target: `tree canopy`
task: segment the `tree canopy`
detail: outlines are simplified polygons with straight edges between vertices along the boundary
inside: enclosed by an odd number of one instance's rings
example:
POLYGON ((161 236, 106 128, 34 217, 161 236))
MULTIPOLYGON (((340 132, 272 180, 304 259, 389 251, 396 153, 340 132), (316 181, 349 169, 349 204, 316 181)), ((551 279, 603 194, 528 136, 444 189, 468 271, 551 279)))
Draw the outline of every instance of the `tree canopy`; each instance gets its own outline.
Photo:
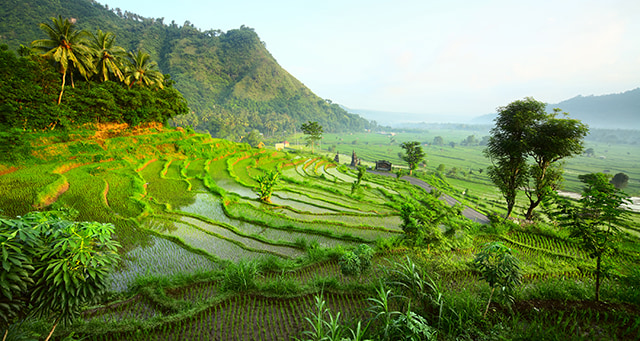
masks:
POLYGON ((45 24, 40 25, 50 38, 33 41, 34 50, 22 49, 23 56, 18 57, 4 45, 0 49, 0 86, 3 96, 0 100, 0 124, 4 129, 15 128, 27 131, 60 128, 69 128, 87 123, 106 122, 128 123, 134 125, 145 122, 156 122, 167 123, 169 119, 188 112, 187 102, 168 78, 154 69, 155 62, 149 60, 149 54, 140 51, 131 54, 130 66, 126 66, 124 49, 115 45, 113 33, 98 31, 88 41, 89 33, 77 31, 69 19, 52 18, 53 25, 45 24), (84 81, 72 83, 73 87, 66 90, 67 96, 63 99, 62 95, 65 90, 66 78, 71 79, 75 71, 84 76, 84 81), (57 85, 56 74, 62 74, 62 85, 57 85))
POLYGON ((619 189, 623 189, 628 185, 629 177, 627 174, 621 172, 614 175, 610 182, 617 188, 619 189))
POLYGON ((411 175, 413 170, 417 167, 417 164, 423 160, 426 155, 421 146, 419 142, 415 141, 409 142, 402 142, 401 147, 406 151, 402 156, 403 160, 408 163, 409 169, 409 174, 411 175))
POLYGON ((301 127, 302 132, 305 134, 306 144, 307 146, 311 146, 313 152, 314 152, 314 148, 319 142, 322 139, 323 127, 314 121, 309 121, 302 124, 301 127))
POLYGON ((81 75, 87 78, 93 73, 94 69, 92 61, 93 52, 87 44, 87 32, 82 30, 76 30, 75 25, 68 19, 63 19, 60 15, 56 18, 51 18, 53 24, 41 23, 40 28, 48 35, 48 39, 33 40, 32 45, 35 50, 43 52, 42 56, 55 62, 58 70, 62 75, 62 81, 61 90, 58 99, 58 104, 60 104, 64 90, 68 71, 73 84, 73 75, 74 71, 78 71, 81 75))

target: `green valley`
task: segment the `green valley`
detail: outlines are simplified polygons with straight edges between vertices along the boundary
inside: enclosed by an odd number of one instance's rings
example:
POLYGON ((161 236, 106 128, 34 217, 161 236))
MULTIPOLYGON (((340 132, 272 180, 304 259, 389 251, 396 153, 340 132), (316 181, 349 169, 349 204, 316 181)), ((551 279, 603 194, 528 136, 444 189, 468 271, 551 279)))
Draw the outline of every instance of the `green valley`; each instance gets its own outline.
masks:
MULTIPOLYGON (((564 176, 535 188, 547 196, 526 214, 532 189, 526 181, 513 186, 515 206, 509 218, 503 189, 485 149, 497 132, 490 127, 461 124, 416 125, 411 129, 385 129, 317 96, 277 64, 253 29, 244 26, 230 31, 201 31, 189 23, 179 26, 85 0, 9 1, 0 10, 0 257, 0 332, 3 340, 539 340, 637 340, 640 335, 640 214, 624 205, 628 197, 640 197, 640 159, 634 147, 640 139, 637 131, 590 130, 578 123, 540 114, 539 120, 516 126, 527 129, 496 154, 515 165, 515 175, 538 176, 553 168, 535 169, 532 145, 541 153, 550 152, 545 138, 576 130, 559 145, 573 145, 562 167, 552 169, 564 176), (568 122, 574 125, 545 135, 537 128, 556 128, 568 122), (506 151, 521 148, 512 160, 506 151), (555 195, 564 190, 574 199, 555 195)), ((516 110, 503 118, 530 118, 531 112, 516 110)), ((562 159, 555 154, 539 163, 545 166, 562 159)))

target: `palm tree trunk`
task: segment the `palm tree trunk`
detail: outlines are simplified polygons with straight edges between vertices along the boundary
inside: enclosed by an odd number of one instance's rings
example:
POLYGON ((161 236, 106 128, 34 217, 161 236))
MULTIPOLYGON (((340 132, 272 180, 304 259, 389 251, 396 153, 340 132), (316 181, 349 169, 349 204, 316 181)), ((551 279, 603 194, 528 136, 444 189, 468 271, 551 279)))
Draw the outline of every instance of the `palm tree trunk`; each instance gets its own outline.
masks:
POLYGON ((66 69, 64 73, 63 72, 62 80, 61 91, 59 95, 58 102, 58 106, 61 102, 61 99, 63 95, 65 83, 66 83, 66 69))

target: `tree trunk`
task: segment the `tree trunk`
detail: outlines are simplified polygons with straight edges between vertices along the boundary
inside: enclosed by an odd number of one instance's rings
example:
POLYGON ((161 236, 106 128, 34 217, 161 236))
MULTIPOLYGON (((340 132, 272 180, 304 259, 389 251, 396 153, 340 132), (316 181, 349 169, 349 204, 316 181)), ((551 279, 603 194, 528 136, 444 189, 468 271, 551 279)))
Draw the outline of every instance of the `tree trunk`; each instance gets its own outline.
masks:
POLYGON ((601 254, 597 256, 596 276, 595 298, 595 301, 598 302, 600 301, 600 297, 601 273, 601 254))
POLYGON ((54 324, 54 325, 50 332, 45 340, 45 341, 49 341, 53 334, 56 328, 59 321, 59 318, 54 324))
POLYGON ((535 201, 530 201, 530 205, 525 216, 525 219, 528 220, 532 220, 532 217, 534 209, 540 204, 541 200, 539 199, 535 201))
POLYGON ((515 202, 512 203, 508 202, 507 203, 507 214, 505 216, 504 221, 506 222, 510 216, 512 212, 515 205, 515 202))
POLYGON ((493 293, 494 293, 495 287, 493 287, 490 293, 490 296, 484 313, 483 317, 486 317, 491 301, 493 293))
POLYGON ((61 102, 61 99, 63 95, 65 83, 66 83, 66 70, 63 74, 62 79, 61 91, 59 95, 58 102, 58 106, 61 102))

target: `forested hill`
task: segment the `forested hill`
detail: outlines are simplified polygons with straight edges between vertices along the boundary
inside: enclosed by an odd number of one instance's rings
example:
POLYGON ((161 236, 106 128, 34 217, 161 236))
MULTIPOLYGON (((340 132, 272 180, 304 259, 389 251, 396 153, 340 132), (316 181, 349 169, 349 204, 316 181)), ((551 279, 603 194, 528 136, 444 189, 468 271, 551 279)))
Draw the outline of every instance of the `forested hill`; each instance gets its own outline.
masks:
POLYGON ((317 121, 328 131, 334 132, 375 128, 370 122, 346 111, 338 105, 317 96, 289 73, 280 67, 253 29, 245 27, 224 32, 217 30, 202 31, 188 22, 178 26, 175 22, 165 23, 163 18, 147 18, 117 8, 111 9, 91 0, 1 0, 0 13, 0 40, 12 49, 17 49, 21 44, 27 46, 34 40, 45 38, 38 25, 43 22, 50 22, 51 17, 75 18, 79 29, 111 31, 116 35, 116 43, 128 50, 142 50, 149 53, 159 65, 162 72, 170 75, 176 82, 175 86, 188 101, 192 113, 176 118, 175 124, 191 125, 198 130, 207 130, 217 137, 237 139, 255 128, 269 137, 286 131, 291 132, 303 122, 310 120, 317 121))

